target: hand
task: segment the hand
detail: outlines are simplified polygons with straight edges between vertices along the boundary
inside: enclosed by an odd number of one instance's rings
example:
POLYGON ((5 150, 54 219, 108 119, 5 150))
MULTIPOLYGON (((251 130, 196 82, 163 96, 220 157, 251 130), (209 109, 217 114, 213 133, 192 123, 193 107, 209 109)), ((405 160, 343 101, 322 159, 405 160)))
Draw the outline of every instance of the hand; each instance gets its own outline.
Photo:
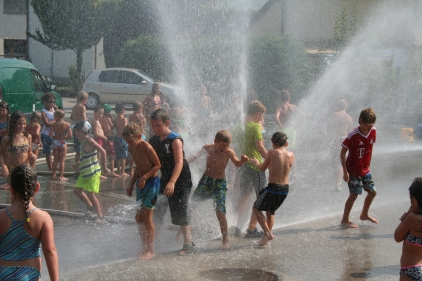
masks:
POLYGON ((244 155, 242 155, 241 158, 241 162, 244 163, 248 162, 250 159, 248 156, 244 155))
POLYGON ((250 158, 249 161, 254 165, 259 165, 260 164, 258 160, 255 158, 250 158))
POLYGON ((143 176, 139 178, 137 186, 140 190, 141 189, 145 187, 146 181, 144 176, 143 176))
POLYGON ((346 171, 343 176, 343 178, 345 182, 349 182, 349 175, 346 171))
POLYGON ((172 195, 173 195, 174 191, 174 183, 170 182, 166 185, 166 186, 163 193, 165 195, 168 197, 172 195))
POLYGON ((133 189, 133 185, 132 187, 128 187, 126 190, 126 194, 130 197, 132 197, 133 189))

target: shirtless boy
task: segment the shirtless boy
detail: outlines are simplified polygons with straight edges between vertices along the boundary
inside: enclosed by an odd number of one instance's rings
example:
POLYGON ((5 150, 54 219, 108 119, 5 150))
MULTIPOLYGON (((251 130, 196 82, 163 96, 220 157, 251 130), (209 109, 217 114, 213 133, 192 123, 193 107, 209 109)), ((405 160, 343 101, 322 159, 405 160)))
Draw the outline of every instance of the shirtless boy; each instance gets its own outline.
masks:
POLYGON ((115 177, 120 177, 120 175, 116 174, 114 168, 115 170, 115 154, 114 139, 113 132, 114 126, 113 122, 111 118, 111 112, 112 108, 109 104, 105 104, 103 105, 104 109, 104 113, 102 117, 101 117, 99 121, 103 130, 104 134, 107 139, 103 141, 103 147, 106 152, 108 157, 109 157, 110 168, 110 172, 108 176, 115 177))
POLYGON ((274 239, 274 236, 271 231, 274 224, 274 216, 275 212, 281 205, 287 197, 289 190, 289 176, 290 170, 294 162, 294 154, 286 150, 288 144, 286 134, 279 132, 275 132, 271 138, 272 144, 272 148, 267 152, 267 156, 262 164, 255 158, 251 159, 251 163, 262 171, 269 170, 269 185, 261 191, 258 198, 255 202, 252 209, 256 217, 264 232, 264 235, 258 243, 259 246, 269 246, 268 241, 274 239), (262 212, 262 211, 266 211, 266 219, 262 212))
POLYGON ((124 129, 128 123, 128 119, 124 116, 125 112, 125 106, 119 102, 115 107, 115 112, 117 115, 116 119, 114 120, 114 124, 117 134, 114 138, 115 149, 116 153, 117 173, 122 176, 129 176, 126 172, 125 174, 126 161, 128 157, 128 145, 124 139, 122 134, 124 129))
MULTIPOLYGON (((94 109, 94 117, 92 118, 90 123, 91 123, 93 138, 102 148, 103 146, 103 142, 107 140, 107 138, 104 134, 104 132, 101 125, 100 120, 104 114, 104 109, 102 105, 97 105, 94 109)), ((108 175, 104 175, 102 172, 101 179, 106 179, 108 175)), ((98 154, 98 159, 100 159, 101 155, 102 154, 98 154)), ((106 167, 102 167, 103 172, 104 171, 106 167)))
POLYGON ((369 209, 372 202, 377 193, 372 177, 370 166, 373 145, 376 141, 376 130, 374 126, 376 119, 376 115, 372 108, 367 108, 361 111, 359 118, 359 126, 351 131, 343 142, 340 154, 341 163, 343 168, 343 178, 348 184, 350 194, 345 204, 343 216, 341 221, 341 225, 352 228, 358 228, 358 225, 350 221, 350 213, 354 203, 358 196, 364 190, 368 193, 365 199, 362 211, 360 217, 361 220, 367 220, 378 225, 378 220, 369 216, 369 209), (349 151, 348 155, 346 160, 346 152, 349 151))
POLYGON ((150 144, 142 139, 142 135, 141 128, 135 123, 129 123, 124 129, 122 134, 128 145, 128 149, 132 157, 136 164, 136 169, 126 190, 127 195, 131 198, 135 183, 136 185, 136 200, 140 203, 140 207, 137 211, 135 219, 138 224, 138 229, 144 248, 139 255, 139 259, 144 260, 151 259, 154 255, 154 236, 153 211, 155 207, 159 193, 160 187, 160 180, 158 176, 158 171, 161 167, 157 154, 150 144))
POLYGON ((226 130, 221 130, 217 132, 214 140, 214 144, 205 144, 200 151, 188 159, 189 163, 194 161, 203 154, 207 155, 206 162, 206 167, 203 175, 198 184, 197 188, 194 192, 192 200, 197 201, 212 199, 216 208, 216 215, 219 222, 222 235, 222 244, 221 249, 224 250, 229 248, 228 239, 228 226, 226 218, 226 195, 227 189, 226 185, 225 170, 229 160, 231 160, 236 167, 240 167, 250 159, 246 155, 242 155, 240 161, 236 156, 234 151, 229 148, 232 138, 230 132, 226 130))
POLYGON ((67 153, 67 142, 66 140, 72 137, 72 131, 70 128, 70 123, 66 122, 63 120, 65 113, 62 109, 57 109, 54 114, 55 123, 52 124, 50 129, 49 136, 51 138, 53 138, 53 151, 54 159, 52 167, 52 180, 56 180, 56 175, 57 165, 59 165, 59 174, 60 172, 59 181, 65 181, 69 178, 65 178, 64 175, 65 158, 67 153))
MULTIPOLYGON (((86 113, 86 109, 85 105, 88 100, 88 94, 83 91, 79 91, 77 95, 77 101, 76 105, 73 106, 70 118, 73 122, 75 124, 79 121, 85 121, 87 120, 86 113)), ((73 134, 74 147, 75 155, 75 162, 79 162, 80 154, 80 142, 78 138, 77 139, 76 134, 73 134)))
MULTIPOLYGON (((141 130, 141 133, 143 140, 146 140, 145 131, 144 131, 146 123, 146 119, 143 115, 142 113, 144 106, 141 102, 137 101, 138 102, 133 103, 133 113, 129 115, 128 120, 129 123, 135 123, 139 125, 141 130)), ((133 175, 134 171, 134 162, 130 154, 128 158, 128 163, 130 166, 130 174, 133 175)))

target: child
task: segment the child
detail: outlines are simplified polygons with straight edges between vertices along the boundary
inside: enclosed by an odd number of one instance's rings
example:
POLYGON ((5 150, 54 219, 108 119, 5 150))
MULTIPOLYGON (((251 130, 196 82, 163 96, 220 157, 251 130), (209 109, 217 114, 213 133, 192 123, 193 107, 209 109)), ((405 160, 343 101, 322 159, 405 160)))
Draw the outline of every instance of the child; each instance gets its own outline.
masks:
MULTIPOLYGON (((88 94, 83 91, 79 91, 77 95, 77 101, 76 105, 73 106, 70 118, 75 124, 79 121, 83 121, 87 120, 86 113, 86 109, 85 105, 88 100, 88 94)), ((74 148, 75 154, 75 162, 79 162, 80 150, 80 144, 78 139, 74 133, 73 131, 74 148)))
POLYGON ((256 167, 262 171, 269 170, 269 183, 267 187, 260 191, 259 198, 255 201, 252 209, 256 217, 264 232, 264 235, 258 243, 259 246, 269 246, 268 241, 272 240, 274 236, 271 231, 274 224, 274 215, 276 210, 281 206, 288 194, 289 190, 289 176, 290 170, 294 162, 294 154, 286 150, 288 143, 286 134, 279 132, 275 132, 271 138, 272 144, 272 148, 267 152, 267 156, 261 165, 255 157, 250 162, 256 167), (262 211, 266 211, 266 219, 262 212, 262 211))
POLYGON ((35 162, 34 157, 31 150, 31 146, 32 140, 31 135, 25 132, 26 123, 26 119, 24 114, 20 111, 13 112, 9 121, 9 126, 8 135, 3 138, 0 149, 0 164, 2 167, 2 176, 8 178, 8 185, 3 186, 2 189, 8 189, 10 184, 10 173, 14 167, 22 165, 29 165, 31 160, 35 162))
MULTIPOLYGON (((96 142, 102 147, 103 147, 103 142, 107 140, 107 138, 105 135, 101 125, 100 120, 103 116, 104 112, 104 109, 102 105, 96 105, 94 109, 94 116, 92 120, 91 118, 91 124, 93 137, 96 142)), ((101 178, 101 179, 105 179, 107 178, 107 174, 102 173, 101 178)), ((99 160, 101 156, 100 154, 99 154, 98 155, 99 160)), ((104 171, 104 167, 102 167, 103 169, 104 171)))
POLYGON ((58 264, 58 258, 54 240, 54 228, 52 219, 48 213, 39 209, 34 206, 33 201, 34 195, 40 190, 40 185, 37 179, 37 174, 34 169, 28 166, 17 166, 11 173, 11 186, 12 202, 10 206, 0 210, 0 251, 0 280, 41 280, 41 255, 40 251, 41 247, 45 258, 49 274, 50 280, 59 281, 58 264))
POLYGON ((104 113, 102 117, 101 117, 99 121, 103 130, 104 134, 105 135, 107 139, 103 141, 103 147, 105 150, 109 158, 110 168, 110 172, 108 176, 115 177, 120 177, 120 175, 116 174, 115 171, 115 151, 113 131, 114 127, 113 120, 112 122, 110 111, 111 113, 112 108, 109 104, 105 104, 103 105, 104 109, 104 113))
POLYGON ((44 109, 41 111, 43 124, 42 129, 41 140, 43 148, 43 151, 46 156, 47 167, 51 172, 52 168, 52 159, 53 143, 53 139, 49 135, 51 125, 55 123, 54 116, 54 111, 58 108, 55 104, 55 96, 50 93, 45 93, 42 97, 42 101, 44 105, 44 109))
POLYGON ((161 108, 168 112, 169 113, 170 110, 169 99, 167 95, 165 93, 161 92, 160 95, 161 104, 161 108))
POLYGON ((115 105, 115 111, 117 115, 116 119, 114 120, 114 124, 117 134, 114 138, 115 149, 116 151, 117 173, 122 176, 129 176, 125 173, 126 161, 128 157, 128 146, 122 135, 124 129, 128 122, 126 117, 124 116, 125 112, 125 108, 123 104, 119 103, 115 105))
MULTIPOLYGON (((169 205, 172 223, 180 226, 184 237, 184 244, 182 249, 178 255, 188 255, 193 253, 195 246, 192 241, 188 209, 189 197, 192 186, 191 174, 189 166, 184 154, 183 147, 183 141, 180 136, 169 129, 169 120, 167 112, 162 109, 158 109, 150 115, 151 127, 156 135, 151 138, 149 142, 157 154, 161 163, 161 173, 160 194, 167 196, 169 205)), ((165 214, 165 210, 161 210, 157 213, 165 214)), ((163 205, 164 208, 168 207, 163 205)))
MULTIPOLYGON (((42 114, 41 116, 41 112, 37 111, 34 111, 31 116, 30 121, 30 122, 26 127, 26 131, 31 135, 32 139, 31 149, 33 154, 34 154, 34 159, 38 158, 39 151, 39 147, 41 143, 40 141, 40 137, 41 125, 40 125, 42 114)), ((35 161, 31 161, 30 165, 34 168, 35 168, 35 161)))
POLYGON ((231 160, 236 167, 240 167, 250 159, 246 155, 242 155, 240 161, 236 156, 234 151, 229 148, 232 138, 230 132, 226 130, 221 130, 217 132, 214 140, 214 144, 205 144, 197 154, 189 158, 188 161, 190 163, 194 161, 200 156, 204 154, 207 155, 205 172, 199 182, 197 188, 194 192, 192 199, 197 201, 201 200, 212 199, 216 208, 216 215, 219 222, 222 235, 222 244, 221 249, 224 250, 229 248, 228 239, 228 227, 226 217, 226 209, 225 205, 227 188, 226 187, 225 170, 229 160, 231 160))
POLYGON ((80 121, 75 124, 75 133, 81 144, 79 170, 79 176, 76 182, 74 192, 87 206, 87 216, 95 210, 97 217, 94 222, 101 223, 104 219, 100 204, 94 193, 98 193, 100 186, 101 167, 98 162, 97 151, 101 152, 102 158, 103 166, 106 171, 109 172, 106 167, 106 152, 100 145, 88 136, 91 130, 90 124, 86 121, 80 121))
POLYGON ((57 165, 59 165, 59 171, 60 175, 59 180, 62 181, 66 181, 69 179, 64 177, 64 172, 65 160, 67 152, 67 143, 66 139, 72 138, 72 132, 70 128, 70 123, 66 122, 63 120, 65 113, 62 109, 59 109, 54 112, 55 123, 51 125, 49 135, 53 140, 53 149, 54 159, 52 167, 52 180, 56 180, 56 175, 57 165))
POLYGON ((6 101, 2 101, 1 103, 0 101, 0 142, 3 137, 7 135, 8 129, 8 124, 10 116, 9 115, 9 107, 7 102, 6 101))
POLYGON ((135 218, 138 224, 139 235, 140 234, 144 249, 139 255, 139 260, 144 260, 151 259, 154 255, 154 225, 152 220, 153 212, 158 197, 160 186, 160 180, 157 173, 161 166, 160 162, 157 155, 151 145, 143 140, 141 127, 135 123, 129 123, 124 129, 122 134, 128 145, 129 152, 136 163, 136 170, 133 175, 126 191, 127 195, 131 198, 135 183, 136 185, 136 200, 140 203, 140 207, 137 211, 135 218))
MULTIPOLYGON (((146 123, 146 119, 143 115, 142 113, 144 106, 140 101, 133 103, 133 114, 129 115, 128 122, 131 123, 135 123, 139 125, 141 129, 142 139, 146 141, 146 138, 144 130, 146 123)), ((129 155, 128 160, 130 167, 130 174, 133 175, 134 171, 134 162, 131 156, 132 155, 129 155)))
POLYGON ((357 196, 362 194, 362 188, 368 193, 365 199, 360 219, 370 221, 377 224, 378 220, 369 216, 368 212, 372 202, 377 193, 370 170, 370 165, 372 153, 372 147, 376 140, 376 130, 374 126, 376 119, 376 115, 372 108, 367 108, 361 111, 359 118, 359 126, 351 131, 343 142, 340 155, 343 171, 343 178, 348 184, 350 194, 345 204, 343 216, 341 221, 341 225, 352 228, 358 228, 358 225, 350 221, 350 213, 357 196), (349 152, 346 161, 346 154, 348 150, 349 152))
POLYGON ((402 254, 400 262, 401 267, 400 272, 400 280, 421 280, 422 276, 422 239, 421 235, 422 221, 422 178, 415 178, 409 189, 411 205, 409 209, 400 219, 400 223, 395 231, 394 236, 396 242, 400 242, 404 241, 402 249, 402 254))

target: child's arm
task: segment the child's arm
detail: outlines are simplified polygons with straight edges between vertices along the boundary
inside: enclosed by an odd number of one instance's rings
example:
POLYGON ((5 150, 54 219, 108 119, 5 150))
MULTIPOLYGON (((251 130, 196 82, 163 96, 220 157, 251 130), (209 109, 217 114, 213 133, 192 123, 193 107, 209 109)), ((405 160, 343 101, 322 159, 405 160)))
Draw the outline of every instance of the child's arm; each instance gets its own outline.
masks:
POLYGON ((283 126, 280 121, 279 116, 280 118, 280 111, 281 111, 280 107, 278 108, 277 108, 275 117, 275 121, 280 127, 284 127, 283 126))
POLYGON ((134 189, 134 185, 136 182, 136 181, 139 177, 136 169, 135 168, 135 172, 134 172, 130 182, 126 190, 126 194, 130 197, 132 197, 133 189, 134 189))
POLYGON ((400 223, 397 227, 394 233, 394 238, 397 243, 402 242, 405 238, 405 237, 410 230, 410 228, 415 222, 413 218, 413 215, 409 214, 411 215, 407 215, 405 219, 402 221, 400 223))
POLYGON ((52 138, 53 138, 55 132, 55 128, 54 124, 53 124, 50 129, 49 133, 49 137, 52 138))
POLYGON ((207 150, 207 145, 204 145, 198 152, 191 156, 187 159, 188 163, 194 162, 197 159, 201 156, 205 154, 207 150))
POLYGON ((36 138, 38 141, 38 143, 40 139, 41 125, 39 124, 35 124, 35 128, 33 133, 36 138))
POLYGON ((233 163, 236 167, 240 167, 245 163, 249 161, 249 157, 245 155, 243 155, 242 154, 241 159, 238 159, 234 151, 230 149, 229 151, 230 155, 230 158, 233 163))
POLYGON ((67 139, 71 139, 72 137, 72 130, 69 123, 67 123, 68 127, 67 139))
POLYGON ((42 226, 41 236, 41 240, 42 248, 51 281, 59 281, 58 264, 58 258, 54 240, 54 229, 53 222, 51 218, 48 214, 44 214, 45 220, 42 226))
POLYGON ((45 112, 42 111, 41 114, 42 115, 41 119, 43 123, 46 127, 50 127, 51 125, 55 123, 55 122, 54 118, 53 120, 49 122, 45 112))
POLYGON ((259 140, 255 142, 256 147, 261 156, 261 157, 265 159, 267 156, 267 151, 264 145, 264 141, 263 140, 259 140))
POLYGON ((343 147, 340 153, 340 158, 343 170, 343 178, 345 182, 348 182, 349 180, 349 175, 346 166, 346 157, 347 149, 343 147))
POLYGON ((267 159, 266 157, 264 161, 261 165, 259 162, 256 158, 254 158, 250 159, 250 163, 259 169, 259 170, 264 171, 267 169, 270 163, 271 157, 271 149, 267 155, 267 159))
POLYGON ((161 164, 157 155, 154 149, 148 144, 146 153, 148 157, 153 165, 153 167, 145 174, 139 177, 138 187, 137 185, 137 187, 141 189, 145 187, 146 180, 150 178, 156 174, 161 167, 161 164))
POLYGON ((172 146, 174 154, 175 167, 174 167, 172 175, 166 186, 164 191, 163 194, 167 196, 171 196, 174 192, 175 184, 180 175, 181 172, 183 167, 183 144, 181 140, 180 139, 176 139, 172 142, 172 146))

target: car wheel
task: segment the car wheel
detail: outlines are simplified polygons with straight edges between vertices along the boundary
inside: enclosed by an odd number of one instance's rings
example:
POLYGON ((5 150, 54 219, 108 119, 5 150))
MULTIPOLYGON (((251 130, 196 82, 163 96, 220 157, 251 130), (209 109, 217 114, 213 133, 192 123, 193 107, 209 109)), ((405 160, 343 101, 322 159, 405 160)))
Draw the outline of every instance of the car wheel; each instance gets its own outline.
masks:
POLYGON ((88 99, 86 103, 86 108, 91 110, 95 108, 99 103, 100 105, 100 99, 97 94, 93 93, 89 93, 88 95, 88 99))

